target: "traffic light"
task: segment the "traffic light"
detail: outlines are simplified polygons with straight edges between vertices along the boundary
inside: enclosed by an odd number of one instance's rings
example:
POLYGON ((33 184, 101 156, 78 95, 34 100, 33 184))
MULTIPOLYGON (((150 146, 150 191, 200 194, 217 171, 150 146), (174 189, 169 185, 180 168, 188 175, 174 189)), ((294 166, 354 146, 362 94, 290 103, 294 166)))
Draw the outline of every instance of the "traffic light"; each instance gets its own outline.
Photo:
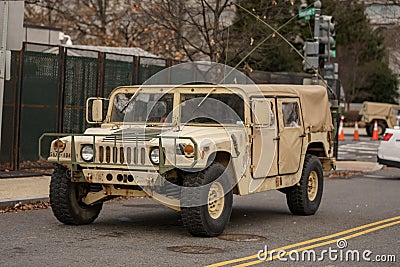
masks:
POLYGON ((305 61, 304 59, 303 62, 303 70, 306 72, 310 73, 314 73, 315 71, 313 70, 318 70, 319 64, 319 44, 318 42, 310 41, 306 41, 303 48, 305 61))
POLYGON ((335 36, 335 22, 333 17, 331 16, 322 15, 320 18, 320 33, 319 37, 320 49, 320 56, 324 58, 325 58, 326 61, 330 61, 331 58, 335 58, 336 56, 336 49, 335 51, 336 43, 334 38, 335 36))
POLYGON ((324 68, 324 78, 327 79, 338 79, 338 71, 339 67, 338 63, 325 63, 324 68))

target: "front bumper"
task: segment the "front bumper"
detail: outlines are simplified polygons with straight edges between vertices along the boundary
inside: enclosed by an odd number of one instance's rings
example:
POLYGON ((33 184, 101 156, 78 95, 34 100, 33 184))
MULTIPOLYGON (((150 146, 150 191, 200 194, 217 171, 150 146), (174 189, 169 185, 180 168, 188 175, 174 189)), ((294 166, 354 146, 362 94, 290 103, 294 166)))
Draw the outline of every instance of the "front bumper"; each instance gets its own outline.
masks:
POLYGON ((86 182, 91 183, 107 184, 122 185, 136 186, 145 187, 162 186, 162 181, 161 176, 158 172, 152 171, 139 171, 141 170, 133 171, 128 171, 108 169, 109 170, 93 169, 82 169, 86 182))

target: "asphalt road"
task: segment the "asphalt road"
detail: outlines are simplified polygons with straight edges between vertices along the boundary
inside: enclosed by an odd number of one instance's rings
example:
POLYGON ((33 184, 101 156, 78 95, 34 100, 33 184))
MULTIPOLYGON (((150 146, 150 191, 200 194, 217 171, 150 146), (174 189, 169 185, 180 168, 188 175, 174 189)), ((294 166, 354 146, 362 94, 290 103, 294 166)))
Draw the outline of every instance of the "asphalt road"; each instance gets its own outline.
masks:
POLYGON ((378 157, 376 157, 380 141, 372 141, 371 138, 365 135, 360 135, 360 141, 352 141, 353 136, 347 135, 345 141, 339 141, 338 160, 350 160, 361 161, 376 162, 378 157))
POLYGON ((371 251, 370 258, 380 255, 395 255, 397 263, 380 263, 379 266, 393 266, 400 263, 400 199, 399 195, 400 169, 386 168, 380 171, 362 176, 347 178, 325 178, 325 189, 322 203, 316 215, 304 217, 291 215, 286 205, 285 195, 276 191, 266 192, 244 197, 235 197, 233 213, 225 234, 233 234, 234 239, 245 239, 241 241, 231 241, 218 238, 193 238, 183 229, 179 214, 147 199, 134 199, 116 202, 106 203, 100 216, 93 224, 84 226, 67 226, 60 223, 54 218, 50 209, 44 210, 0 214, 0 244, 1 249, 0 266, 186 266, 200 266, 217 264, 213 266, 229 266, 246 263, 250 265, 298 266, 376 266, 376 262, 332 260, 326 254, 323 262, 307 261, 291 261, 283 262, 278 259, 268 263, 257 261, 257 253, 267 246, 269 250, 280 248, 288 250, 296 248, 299 252, 304 249, 315 249, 316 256, 320 256, 323 250, 338 249, 336 242, 337 238, 344 238, 347 242, 347 247, 342 249, 345 253, 348 250, 371 251), (177 252, 172 250, 184 251, 192 253, 177 252), (201 252, 211 254, 195 254, 201 252))

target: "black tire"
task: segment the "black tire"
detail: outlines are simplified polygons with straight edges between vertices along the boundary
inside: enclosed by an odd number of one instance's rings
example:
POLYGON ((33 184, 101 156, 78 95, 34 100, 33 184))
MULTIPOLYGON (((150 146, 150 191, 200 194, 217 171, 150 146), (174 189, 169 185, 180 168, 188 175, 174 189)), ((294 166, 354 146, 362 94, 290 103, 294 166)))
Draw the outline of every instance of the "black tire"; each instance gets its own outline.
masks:
POLYGON ((186 175, 183 184, 185 188, 182 191, 182 205, 181 215, 183 224, 187 231, 194 236, 213 237, 220 235, 224 230, 229 221, 232 209, 233 199, 233 194, 231 186, 231 180, 228 173, 223 165, 219 163, 212 163, 208 168, 200 172, 186 175), (219 205, 208 203, 209 195, 215 188, 220 189, 219 192, 223 193, 224 197, 216 201, 218 203, 223 207, 218 208, 219 205), (222 203, 217 201, 224 201, 222 203))
POLYGON ((307 154, 305 160, 300 181, 297 185, 290 187, 286 195, 287 201, 288 206, 290 211, 295 215, 313 215, 317 211, 320 204, 322 198, 323 188, 323 173, 322 166, 320 160, 316 156, 307 154), (314 182, 314 191, 311 187, 309 192, 309 179, 316 180, 317 182, 317 186, 314 182))
POLYGON ((86 195, 89 190, 88 184, 71 182, 68 169, 57 164, 52 175, 50 185, 50 202, 53 213, 60 222, 70 225, 82 225, 92 223, 98 216, 102 208, 103 203, 100 203, 89 206, 81 202, 82 197, 86 195))
POLYGON ((371 125, 366 125, 365 127, 367 135, 367 136, 372 137, 373 124, 372 127, 372 131, 371 129, 371 125))
MULTIPOLYGON (((385 123, 381 121, 378 121, 378 136, 382 136, 384 133, 387 127, 385 123)), ((368 136, 372 137, 374 128, 374 123, 372 123, 369 128, 370 134, 369 132, 368 136)))

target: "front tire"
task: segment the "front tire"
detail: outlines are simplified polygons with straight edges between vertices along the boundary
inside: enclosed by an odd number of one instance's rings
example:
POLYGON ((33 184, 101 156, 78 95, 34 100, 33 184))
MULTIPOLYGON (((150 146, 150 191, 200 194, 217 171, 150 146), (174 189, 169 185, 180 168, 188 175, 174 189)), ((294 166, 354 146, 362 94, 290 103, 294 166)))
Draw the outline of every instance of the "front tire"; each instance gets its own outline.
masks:
POLYGON ((317 211, 320 204, 322 198, 323 186, 323 173, 322 166, 320 161, 317 157, 313 155, 307 154, 305 160, 304 164, 301 178, 298 184, 289 188, 286 196, 289 209, 294 215, 313 215, 317 211))
POLYGON ((69 171, 69 169, 57 164, 52 175, 50 185, 50 201, 53 213, 60 222, 70 225, 82 225, 92 223, 98 216, 102 208, 102 203, 91 205, 87 205, 82 202, 82 198, 90 191, 87 183, 79 183, 71 182, 69 171))
POLYGON ((231 189, 231 180, 228 173, 223 165, 219 163, 212 163, 208 168, 200 172, 186 175, 183 185, 187 188, 182 191, 182 208, 181 215, 184 226, 188 232, 194 236, 213 237, 220 235, 224 230, 229 221, 232 209, 233 199, 233 193, 231 189))

